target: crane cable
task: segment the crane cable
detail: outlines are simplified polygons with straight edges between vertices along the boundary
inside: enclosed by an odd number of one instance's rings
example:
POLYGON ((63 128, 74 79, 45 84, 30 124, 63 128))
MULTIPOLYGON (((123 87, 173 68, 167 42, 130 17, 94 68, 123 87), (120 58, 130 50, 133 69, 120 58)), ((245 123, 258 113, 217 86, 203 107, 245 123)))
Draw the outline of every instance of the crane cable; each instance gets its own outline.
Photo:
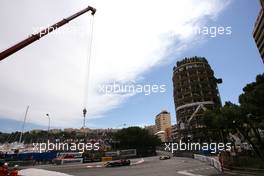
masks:
POLYGON ((83 110, 83 115, 84 119, 83 123, 83 127, 85 127, 85 119, 87 111, 86 106, 87 108, 88 101, 87 97, 89 96, 89 89, 90 73, 90 67, 92 52, 91 53, 92 49, 93 37, 94 15, 91 15, 90 22, 90 37, 89 37, 90 39, 88 49, 88 55, 86 63, 87 61, 85 79, 84 93, 83 110))

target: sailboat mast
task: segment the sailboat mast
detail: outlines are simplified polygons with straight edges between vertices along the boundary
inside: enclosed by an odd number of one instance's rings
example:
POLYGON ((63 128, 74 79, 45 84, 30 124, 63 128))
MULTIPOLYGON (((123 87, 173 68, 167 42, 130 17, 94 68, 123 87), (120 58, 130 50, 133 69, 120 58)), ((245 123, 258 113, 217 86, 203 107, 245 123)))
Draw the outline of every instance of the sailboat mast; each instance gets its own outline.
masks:
POLYGON ((24 132, 24 129, 27 116, 29 108, 29 104, 26 109, 26 110, 23 123, 21 132, 19 140, 19 142, 20 144, 22 140, 22 136, 24 132))

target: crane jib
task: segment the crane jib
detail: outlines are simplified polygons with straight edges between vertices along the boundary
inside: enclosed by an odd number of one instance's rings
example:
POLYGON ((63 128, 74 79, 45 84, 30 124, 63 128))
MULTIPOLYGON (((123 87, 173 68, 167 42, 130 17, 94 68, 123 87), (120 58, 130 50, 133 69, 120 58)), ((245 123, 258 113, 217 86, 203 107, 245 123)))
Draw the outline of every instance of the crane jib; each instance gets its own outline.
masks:
POLYGON ((0 61, 4 60, 6 58, 16 52, 20 50, 34 42, 44 36, 69 22, 74 19, 85 13, 89 11, 91 11, 91 15, 94 15, 96 11, 96 9, 90 6, 88 6, 88 7, 76 13, 69 17, 64 19, 53 25, 43 30, 36 34, 31 35, 31 36, 24 40, 7 49, 0 53, 0 61))

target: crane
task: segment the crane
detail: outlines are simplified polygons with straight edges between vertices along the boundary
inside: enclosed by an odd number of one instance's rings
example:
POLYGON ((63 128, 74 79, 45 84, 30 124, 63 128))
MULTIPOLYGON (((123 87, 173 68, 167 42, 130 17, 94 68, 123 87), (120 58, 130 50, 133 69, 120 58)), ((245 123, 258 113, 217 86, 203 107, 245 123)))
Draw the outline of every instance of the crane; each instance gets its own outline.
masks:
POLYGON ((91 11, 91 14, 94 15, 96 11, 96 9, 90 6, 88 6, 88 7, 72 15, 67 18, 65 18, 51 26, 39 32, 40 33, 33 34, 24 40, 1 52, 0 55, 0 61, 1 61, 7 58, 7 57, 20 50, 36 41, 48 34, 52 32, 62 26, 66 24, 72 20, 76 18, 89 11, 91 11))
MULTIPOLYGON (((88 7, 72 15, 67 18, 65 18, 49 27, 35 34, 33 34, 27 38, 16 44, 5 50, 0 53, 0 61, 4 60, 5 59, 9 56, 22 49, 36 41, 40 39, 46 35, 52 32, 57 29, 66 24, 72 20, 80 16, 89 11, 91 11, 91 15, 95 16, 93 15, 96 13, 96 9, 90 6, 88 6, 88 7)), ((85 118, 87 111, 85 107, 83 110, 84 122, 84 127, 85 125, 85 118)))

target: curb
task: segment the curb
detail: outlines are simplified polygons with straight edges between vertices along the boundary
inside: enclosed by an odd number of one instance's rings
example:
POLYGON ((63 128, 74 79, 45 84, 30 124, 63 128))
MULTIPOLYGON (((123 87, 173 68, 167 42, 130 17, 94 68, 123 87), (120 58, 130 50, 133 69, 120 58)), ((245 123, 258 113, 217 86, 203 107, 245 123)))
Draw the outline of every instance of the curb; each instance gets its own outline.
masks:
POLYGON ((131 165, 137 165, 141 164, 145 162, 143 158, 142 159, 134 163, 129 164, 131 165))

